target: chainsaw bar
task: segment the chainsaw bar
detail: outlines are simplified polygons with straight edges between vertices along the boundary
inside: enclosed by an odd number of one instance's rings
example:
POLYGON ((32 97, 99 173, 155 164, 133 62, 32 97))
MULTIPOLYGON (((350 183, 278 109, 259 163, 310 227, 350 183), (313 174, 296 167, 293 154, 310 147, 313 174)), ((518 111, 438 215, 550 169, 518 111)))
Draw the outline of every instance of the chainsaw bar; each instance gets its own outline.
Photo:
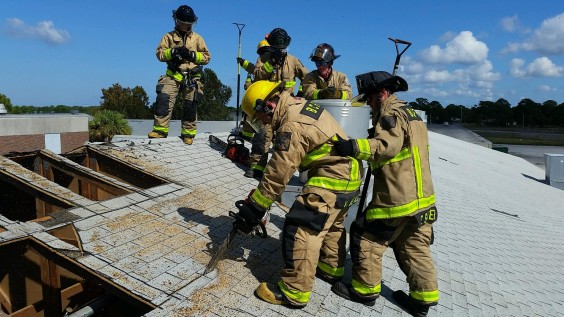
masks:
POLYGON ((217 251, 212 257, 210 261, 207 265, 204 272, 204 275, 214 270, 218 263, 224 256, 228 249, 237 232, 237 227, 234 225, 228 236, 221 245, 218 249, 217 251))
POLYGON ((224 151, 227 147, 227 143, 224 141, 213 135, 210 135, 209 137, 209 141, 211 144, 215 144, 222 148, 224 151))

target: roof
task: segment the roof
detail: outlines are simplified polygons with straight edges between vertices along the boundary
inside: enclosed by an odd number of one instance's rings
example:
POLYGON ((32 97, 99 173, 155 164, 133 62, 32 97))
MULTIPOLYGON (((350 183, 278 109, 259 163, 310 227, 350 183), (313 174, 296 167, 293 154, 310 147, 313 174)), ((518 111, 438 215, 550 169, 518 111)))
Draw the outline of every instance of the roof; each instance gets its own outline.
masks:
MULTIPOLYGON (((243 176, 243 169, 222 156, 217 148, 210 146, 207 133, 197 136, 192 146, 184 145, 179 138, 155 140, 126 136, 114 139, 113 144, 92 144, 88 146, 165 179, 168 183, 145 189, 132 189, 131 193, 104 201, 91 201, 49 181, 37 178, 33 173, 8 159, 0 157, 0 170, 31 184, 41 183, 41 188, 72 203, 76 206, 57 213, 64 215, 46 223, 12 221, 0 215, 0 244, 24 237, 31 237, 62 253, 76 252, 78 248, 45 233, 57 227, 73 223, 82 243, 83 252, 71 259, 155 306, 146 316, 357 316, 408 316, 391 298, 392 290, 408 290, 405 277, 395 262, 393 252, 387 251, 384 258, 382 296, 372 308, 344 300, 332 293, 327 283, 316 279, 308 307, 298 310, 268 304, 258 299, 252 293, 260 281, 277 281, 282 262, 279 238, 284 219, 284 208, 273 206, 267 239, 237 236, 229 252, 214 271, 206 275, 202 273, 211 256, 230 231, 232 219, 228 215, 236 200, 243 199, 258 182, 243 176)), ((436 192, 439 217, 435 225, 435 242, 431 248, 438 274, 440 297, 439 305, 432 308, 428 316, 527 316, 531 315, 558 316, 564 309, 564 278, 562 274, 564 230, 564 196, 562 191, 544 184, 544 171, 520 158, 429 131, 432 174, 436 192)), ((350 258, 347 258, 345 281, 350 279, 350 258)), ((228 133, 218 133, 219 137, 226 138, 228 133)))

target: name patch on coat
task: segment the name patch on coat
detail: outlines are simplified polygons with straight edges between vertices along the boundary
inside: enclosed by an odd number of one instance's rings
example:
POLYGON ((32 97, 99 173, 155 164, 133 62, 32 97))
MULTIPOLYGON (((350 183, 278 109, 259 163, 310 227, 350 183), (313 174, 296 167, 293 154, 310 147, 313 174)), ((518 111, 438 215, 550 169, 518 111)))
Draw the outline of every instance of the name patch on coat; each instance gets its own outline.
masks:
POLYGON ((405 111, 410 122, 411 121, 415 120, 422 121, 422 118, 417 114, 415 110, 411 108, 406 106, 402 106, 401 108, 405 111))
POLYGON ((277 132, 276 135, 274 142, 274 149, 277 151, 288 151, 290 147, 291 140, 291 136, 292 136, 291 132, 277 132))
POLYGON ((301 111, 300 110, 300 114, 308 116, 316 120, 318 120, 321 114, 324 110, 325 109, 321 108, 318 104, 308 101, 303 107, 301 111))

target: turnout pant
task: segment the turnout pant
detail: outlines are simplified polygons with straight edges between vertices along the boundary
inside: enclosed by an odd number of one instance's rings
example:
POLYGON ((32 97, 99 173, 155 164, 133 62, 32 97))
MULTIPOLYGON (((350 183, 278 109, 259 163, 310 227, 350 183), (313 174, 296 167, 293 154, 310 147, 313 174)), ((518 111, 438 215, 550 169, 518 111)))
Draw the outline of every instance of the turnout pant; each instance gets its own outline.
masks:
POLYGON ((181 90, 181 83, 168 76, 161 76, 156 87, 156 91, 157 95, 154 110, 154 123, 153 130, 168 134, 170 122, 175 104, 179 94, 183 94, 181 124, 181 136, 193 138, 196 134, 197 130, 197 106, 202 97, 202 85, 199 79, 194 80, 195 87, 186 86, 181 90))
POLYGON ((286 216, 282 236, 282 247, 284 266, 280 273, 281 280, 278 284, 281 290, 290 301, 298 305, 305 305, 308 301, 315 277, 316 270, 318 266, 326 273, 341 277, 344 273, 344 268, 346 252, 346 236, 343 224, 347 210, 335 208, 336 194, 326 190, 316 189, 314 193, 306 193, 307 189, 299 195, 286 216))
POLYGON ((402 218, 375 220, 370 222, 356 221, 352 223, 350 235, 351 241, 350 251, 353 265, 352 276, 352 288, 361 296, 367 298, 377 297, 381 290, 382 266, 382 258, 384 253, 389 246, 393 246, 398 263, 405 274, 410 290, 410 297, 426 305, 438 302, 438 286, 435 268, 430 250, 432 231, 432 224, 427 223, 420 227, 414 217, 400 217, 402 218))

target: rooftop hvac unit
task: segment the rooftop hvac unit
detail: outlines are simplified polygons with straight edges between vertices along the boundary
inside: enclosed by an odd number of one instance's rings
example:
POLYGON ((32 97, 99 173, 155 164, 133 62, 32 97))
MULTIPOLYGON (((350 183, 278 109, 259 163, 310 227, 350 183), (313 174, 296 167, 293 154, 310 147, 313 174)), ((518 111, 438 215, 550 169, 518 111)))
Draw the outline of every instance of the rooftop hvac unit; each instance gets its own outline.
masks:
POLYGON ((554 154, 544 153, 545 169, 545 175, 547 183, 551 186, 564 190, 564 154, 554 154))
POLYGON ((0 115, 7 114, 7 111, 4 105, 5 104, 0 103, 0 115))

